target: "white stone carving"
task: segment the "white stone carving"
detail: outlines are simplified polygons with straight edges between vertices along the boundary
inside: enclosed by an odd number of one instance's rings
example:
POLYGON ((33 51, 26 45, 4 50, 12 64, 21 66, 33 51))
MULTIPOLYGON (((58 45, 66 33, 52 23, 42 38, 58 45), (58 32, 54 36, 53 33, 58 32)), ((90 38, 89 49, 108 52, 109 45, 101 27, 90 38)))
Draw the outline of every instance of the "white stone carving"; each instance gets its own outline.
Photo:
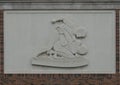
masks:
POLYGON ((32 59, 32 64, 35 65, 54 66, 52 67, 76 67, 88 65, 88 60, 86 60, 83 56, 87 54, 88 52, 88 50, 86 46, 81 42, 83 38, 84 38, 88 35, 87 34, 86 30, 80 27, 76 28, 66 19, 62 18, 58 18, 60 19, 52 20, 51 22, 54 28, 57 32, 59 36, 58 40, 54 42, 53 46, 50 48, 42 50, 37 56, 32 59))

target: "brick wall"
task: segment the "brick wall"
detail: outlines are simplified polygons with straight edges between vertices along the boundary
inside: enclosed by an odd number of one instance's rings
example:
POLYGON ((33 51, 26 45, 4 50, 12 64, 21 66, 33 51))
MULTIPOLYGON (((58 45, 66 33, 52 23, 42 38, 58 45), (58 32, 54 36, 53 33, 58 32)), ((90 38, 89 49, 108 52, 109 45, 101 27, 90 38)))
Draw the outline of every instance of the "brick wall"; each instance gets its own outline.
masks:
POLYGON ((4 11, 0 10, 0 73, 4 72, 3 71, 3 12, 4 11))

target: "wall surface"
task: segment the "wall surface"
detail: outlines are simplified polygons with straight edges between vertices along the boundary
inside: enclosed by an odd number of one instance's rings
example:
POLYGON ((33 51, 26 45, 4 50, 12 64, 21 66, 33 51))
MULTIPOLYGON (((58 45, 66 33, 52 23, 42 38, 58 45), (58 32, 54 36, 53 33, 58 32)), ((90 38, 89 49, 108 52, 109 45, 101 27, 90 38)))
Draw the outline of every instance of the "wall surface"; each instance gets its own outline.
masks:
POLYGON ((120 83, 120 74, 118 73, 119 71, 119 18, 120 0, 0 0, 0 37, 0 73, 0 85, 119 85, 120 83), (36 74, 38 75, 30 74, 17 74, 11 75, 13 74, 7 74, 9 75, 4 74, 4 68, 3 70, 4 60, 3 62, 4 57, 3 36, 4 38, 3 33, 3 11, 9 9, 35 9, 36 10, 41 9, 80 9, 98 9, 111 9, 116 10, 116 74, 102 74, 100 75, 96 74, 90 75, 92 74, 63 74, 46 74, 48 75, 42 74, 43 75, 36 74))

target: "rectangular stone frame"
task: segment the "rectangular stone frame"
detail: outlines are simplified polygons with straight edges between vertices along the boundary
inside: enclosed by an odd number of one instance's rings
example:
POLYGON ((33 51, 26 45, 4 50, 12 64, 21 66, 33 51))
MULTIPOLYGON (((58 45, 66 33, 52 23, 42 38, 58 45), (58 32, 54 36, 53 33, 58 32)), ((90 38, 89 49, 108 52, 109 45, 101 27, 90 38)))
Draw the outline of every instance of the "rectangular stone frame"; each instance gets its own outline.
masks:
POLYGON ((37 3, 42 5, 37 7, 33 6, 34 5, 36 4, 34 3, 31 5, 28 3, 23 4, 19 3, 14 4, 10 3, 9 4, 9 5, 4 4, 0 7, 2 7, 0 11, 0 85, 119 85, 120 81, 119 83, 120 76, 119 71, 119 9, 111 8, 111 6, 108 8, 107 9, 105 5, 103 8, 98 8, 100 11, 100 9, 105 10, 115 10, 116 12, 116 29, 115 27, 116 33, 116 67, 116 73, 114 74, 4 74, 4 38, 3 34, 4 34, 3 28, 4 30, 3 23, 3 14, 4 10, 33 10, 31 9, 38 10, 52 10, 50 9, 58 10, 62 9, 63 10, 72 10, 70 9, 79 10, 83 10, 81 9, 88 10, 96 10, 95 6, 94 4, 92 8, 90 3, 88 6, 87 4, 87 8, 81 8, 77 7, 80 5, 77 3, 76 3, 72 5, 74 7, 68 6, 71 4, 61 4, 57 3, 57 5, 52 3, 48 4, 50 3, 43 4, 45 3, 37 3), (13 7, 14 8, 9 8, 9 7, 13 7), (23 5, 25 6, 27 7, 23 7, 23 5), (54 7, 53 5, 55 5, 55 9, 54 7), (16 5, 19 4, 19 6, 16 5), (49 6, 46 5, 49 4, 49 6), (59 5, 58 7, 56 6, 59 5), (66 7, 61 7, 64 6, 66 7), (88 7, 90 6, 91 8, 88 7), (29 8, 30 7, 32 8, 29 8), (49 8, 50 7, 52 8, 49 8))

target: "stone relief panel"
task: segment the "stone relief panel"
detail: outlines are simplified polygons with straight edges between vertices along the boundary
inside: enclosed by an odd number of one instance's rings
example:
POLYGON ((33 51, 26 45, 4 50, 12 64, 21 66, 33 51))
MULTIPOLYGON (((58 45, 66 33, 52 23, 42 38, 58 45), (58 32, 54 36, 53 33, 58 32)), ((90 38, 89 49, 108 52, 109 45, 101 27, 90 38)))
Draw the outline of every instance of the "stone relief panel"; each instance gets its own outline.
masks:
POLYGON ((4 14, 4 37, 5 35, 4 42, 4 56, 5 54, 4 61, 4 72, 7 73, 62 73, 115 73, 115 36, 115 22, 115 11, 106 10, 102 11, 96 11, 90 10, 92 11, 85 10, 87 11, 59 10, 53 10, 43 11, 40 10, 36 11, 5 11, 4 14))

